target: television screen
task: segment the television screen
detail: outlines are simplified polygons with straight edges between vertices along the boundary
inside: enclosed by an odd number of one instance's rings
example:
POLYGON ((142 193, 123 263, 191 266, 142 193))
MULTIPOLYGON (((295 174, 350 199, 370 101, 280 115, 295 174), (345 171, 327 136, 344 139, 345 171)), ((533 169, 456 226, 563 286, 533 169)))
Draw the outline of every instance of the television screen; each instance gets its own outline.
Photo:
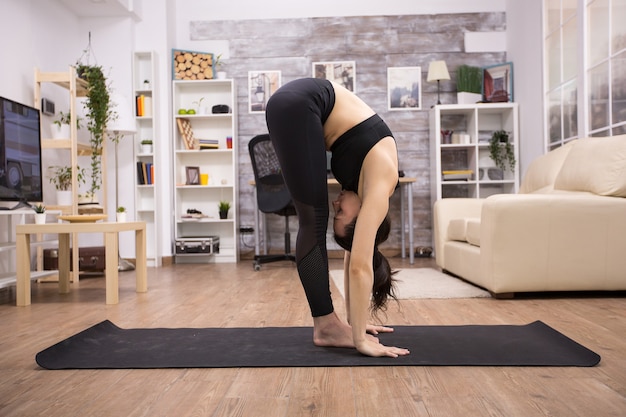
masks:
POLYGON ((11 209, 33 202, 43 202, 42 185, 42 173, 40 127, 40 113, 38 109, 22 104, 6 98, 0 97, 0 200, 6 208, 6 202, 15 203, 11 209))

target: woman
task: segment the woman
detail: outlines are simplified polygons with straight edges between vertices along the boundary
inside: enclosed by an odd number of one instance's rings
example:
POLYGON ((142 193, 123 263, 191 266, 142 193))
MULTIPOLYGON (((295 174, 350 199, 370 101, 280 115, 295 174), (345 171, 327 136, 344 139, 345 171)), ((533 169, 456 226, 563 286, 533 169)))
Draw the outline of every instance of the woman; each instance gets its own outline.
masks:
POLYGON ((323 79, 306 78, 293 81, 284 85, 271 96, 266 108, 266 120, 270 136, 298 214, 299 228, 296 245, 296 260, 298 272, 308 300, 314 323, 314 343, 319 346, 354 347, 364 355, 396 357, 410 353, 405 349, 382 345, 372 334, 394 331, 389 327, 368 325, 370 302, 374 311, 383 308, 389 296, 393 296, 391 268, 376 246, 387 238, 389 227, 387 215, 390 198, 398 182, 398 165, 396 144, 390 130, 368 105, 344 87, 323 79), (344 269, 348 323, 342 322, 334 311, 329 286, 326 235, 328 220, 328 198, 326 149, 333 153, 331 164, 333 173, 342 186, 342 192, 333 204, 335 212, 334 229, 336 240, 345 250, 344 269), (378 281, 374 282, 374 265, 378 281))

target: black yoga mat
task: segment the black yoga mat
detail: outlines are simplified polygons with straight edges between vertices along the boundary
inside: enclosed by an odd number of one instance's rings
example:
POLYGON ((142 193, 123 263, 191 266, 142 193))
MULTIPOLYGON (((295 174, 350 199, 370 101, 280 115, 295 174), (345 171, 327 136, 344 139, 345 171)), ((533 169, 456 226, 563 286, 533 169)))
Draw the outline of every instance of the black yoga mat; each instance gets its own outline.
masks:
POLYGON ((312 344, 312 327, 224 328, 183 328, 121 329, 109 321, 104 321, 38 353, 35 360, 41 367, 49 369, 97 369, 271 367, 395 366, 593 366, 600 362, 600 356, 539 321, 525 325, 409 326, 396 326, 394 333, 379 335, 382 343, 411 349, 411 355, 397 358, 372 358, 361 355, 354 349, 317 347, 312 344))

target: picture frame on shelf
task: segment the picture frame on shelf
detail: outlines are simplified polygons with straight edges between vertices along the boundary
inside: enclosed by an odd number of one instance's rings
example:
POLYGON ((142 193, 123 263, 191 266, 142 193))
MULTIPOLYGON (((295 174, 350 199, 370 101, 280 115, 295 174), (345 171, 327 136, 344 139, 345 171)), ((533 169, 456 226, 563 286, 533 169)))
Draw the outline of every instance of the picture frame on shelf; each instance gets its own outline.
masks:
POLYGON ((422 106, 421 93, 421 82, 422 74, 421 67, 418 66, 414 67, 387 67, 387 74, 388 110, 392 111, 403 110, 421 110, 422 106))
POLYGON ((326 62, 312 62, 312 75, 314 78, 327 79, 343 86, 351 92, 355 92, 355 76, 356 72, 355 67, 355 61, 330 61, 326 62))
POLYGON ((483 97, 486 102, 514 102, 513 87, 513 62, 507 62, 505 63, 484 67, 483 68, 483 97))
POLYGON ((196 166, 192 166, 194 167, 186 167, 186 185, 199 185, 200 183, 200 168, 196 166))
POLYGON ((268 71, 248 71, 248 78, 249 104, 249 113, 264 113, 269 99, 281 86, 281 71, 275 70, 268 71))

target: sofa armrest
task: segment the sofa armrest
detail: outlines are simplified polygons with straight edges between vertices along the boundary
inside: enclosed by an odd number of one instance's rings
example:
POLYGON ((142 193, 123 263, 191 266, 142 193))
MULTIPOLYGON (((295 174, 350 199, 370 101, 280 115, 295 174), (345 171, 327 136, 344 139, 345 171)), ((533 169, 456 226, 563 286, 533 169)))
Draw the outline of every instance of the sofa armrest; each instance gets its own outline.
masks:
POLYGON ((571 279, 598 281, 611 278, 613 271, 626 270, 626 258, 623 253, 626 246, 626 198, 579 194, 557 193, 559 194, 495 195, 485 199, 481 215, 481 269, 486 287, 498 292, 497 283, 512 279, 521 280, 531 287, 534 279, 547 276, 567 276, 571 279))
POLYGON ((445 198, 435 202, 433 209, 433 228, 436 262, 438 266, 445 269, 445 263, 443 247, 445 242, 449 240, 448 228, 451 220, 453 219, 473 217, 478 219, 481 215, 481 210, 484 199, 464 198, 445 198))

